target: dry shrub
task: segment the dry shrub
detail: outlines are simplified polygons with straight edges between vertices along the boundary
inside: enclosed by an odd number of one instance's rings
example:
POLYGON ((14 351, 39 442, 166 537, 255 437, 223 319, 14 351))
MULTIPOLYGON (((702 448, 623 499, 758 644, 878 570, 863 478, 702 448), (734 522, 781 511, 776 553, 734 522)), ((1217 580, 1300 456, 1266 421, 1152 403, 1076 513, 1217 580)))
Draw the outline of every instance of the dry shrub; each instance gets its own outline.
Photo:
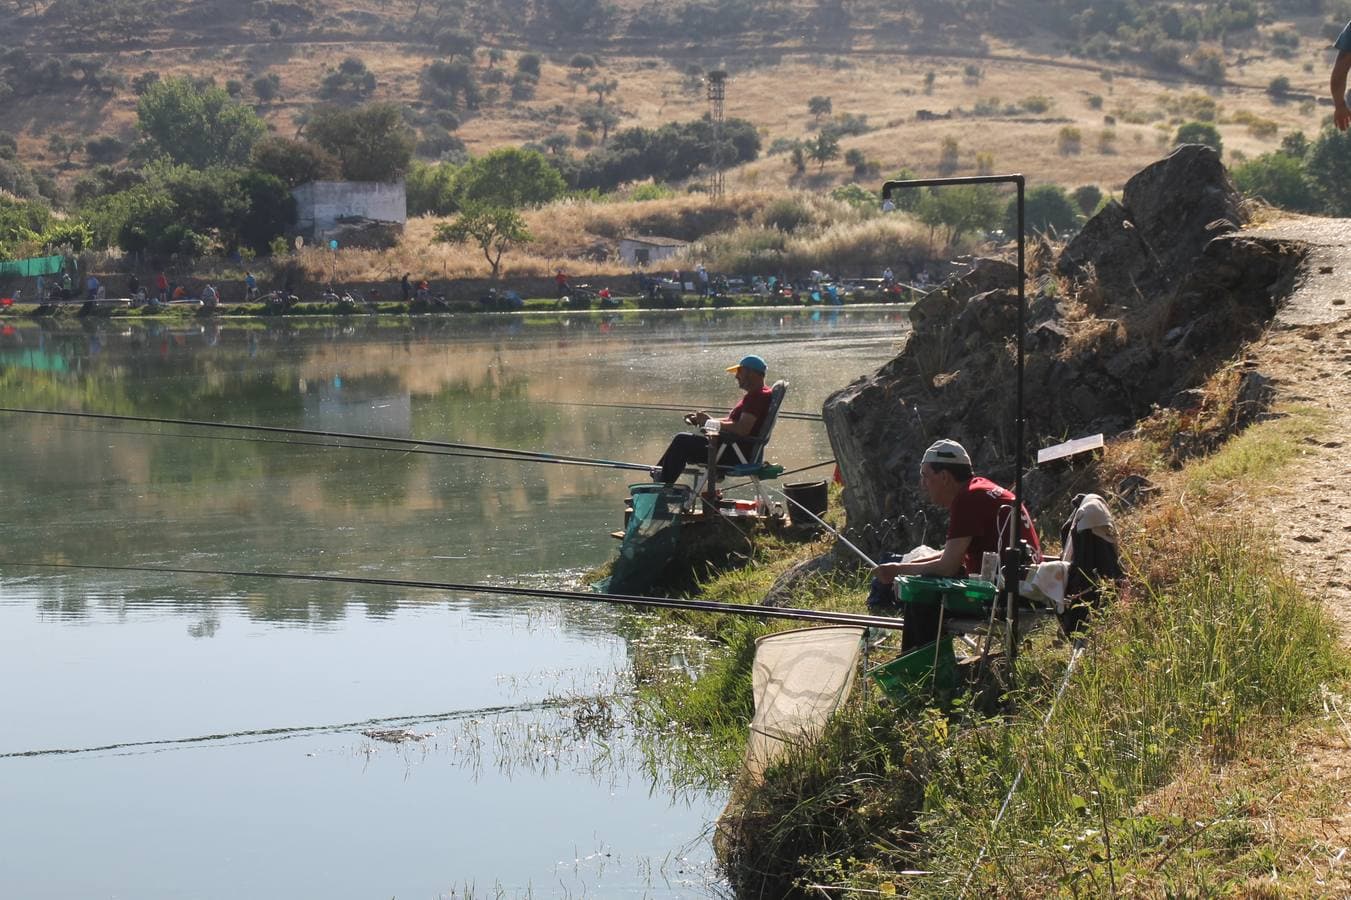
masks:
POLYGON ((928 231, 909 218, 894 214, 830 227, 814 235, 792 238, 785 246, 784 262, 788 269, 799 271, 815 268, 824 268, 836 274, 870 271, 900 260, 923 260, 929 257, 928 231))

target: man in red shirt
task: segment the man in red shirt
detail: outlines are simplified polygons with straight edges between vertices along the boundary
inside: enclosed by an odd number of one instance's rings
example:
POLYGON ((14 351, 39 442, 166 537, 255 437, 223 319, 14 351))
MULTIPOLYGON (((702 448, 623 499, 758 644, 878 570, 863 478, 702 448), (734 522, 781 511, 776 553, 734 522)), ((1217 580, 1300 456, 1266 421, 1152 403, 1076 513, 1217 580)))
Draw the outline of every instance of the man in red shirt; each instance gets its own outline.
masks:
MULTIPOLYGON (((767 365, 760 356, 748 355, 735 365, 728 367, 727 371, 733 373, 738 385, 745 393, 725 418, 719 420, 717 439, 725 441, 731 439, 739 444, 748 459, 754 451, 754 443, 748 439, 756 437, 768 416, 772 392, 765 384, 767 365)), ((685 415, 686 423, 701 428, 701 432, 676 434, 656 467, 651 470, 653 479, 671 486, 679 477, 687 464, 693 462, 706 462, 709 454, 710 436, 705 433, 706 425, 712 418, 706 411, 697 411, 685 415)))
MULTIPOLYGON (((945 544, 941 552, 906 563, 889 561, 873 569, 874 582, 868 605, 885 605, 884 596, 895 601, 891 586, 897 576, 961 577, 979 573, 983 554, 987 552, 997 553, 1002 545, 1007 545, 1012 525, 1011 513, 1015 495, 983 477, 973 475, 969 453, 954 440, 938 440, 926 450, 920 466, 920 482, 931 503, 948 508, 949 525, 945 544)), ((907 612, 907 646, 927 642, 937 628, 936 606, 932 612, 913 605, 907 612)), ((1030 545, 1035 562, 1041 559, 1038 535, 1027 510, 1023 506, 1021 513, 1020 537, 1030 545)))

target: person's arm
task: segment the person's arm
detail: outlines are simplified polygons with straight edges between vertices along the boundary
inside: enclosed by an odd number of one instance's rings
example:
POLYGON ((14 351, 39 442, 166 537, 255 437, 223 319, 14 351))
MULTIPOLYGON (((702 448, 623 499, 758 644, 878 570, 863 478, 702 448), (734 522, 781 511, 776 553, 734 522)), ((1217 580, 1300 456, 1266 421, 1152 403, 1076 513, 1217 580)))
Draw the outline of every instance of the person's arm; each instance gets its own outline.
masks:
POLYGON ((735 437, 747 437, 752 433, 757 421, 757 416, 743 410, 737 419, 726 418, 722 420, 721 434, 729 434, 735 437))
POLYGON ((872 572, 873 577, 884 583, 889 583, 899 576, 924 576, 953 577, 961 572, 966 552, 973 538, 969 536, 947 540, 941 553, 907 563, 886 563, 875 567, 872 572))
POLYGON ((1351 52, 1343 50, 1338 54, 1331 73, 1330 88, 1334 105, 1334 123, 1337 129, 1345 132, 1351 123, 1351 111, 1346 104, 1346 89, 1348 70, 1351 70, 1351 52))

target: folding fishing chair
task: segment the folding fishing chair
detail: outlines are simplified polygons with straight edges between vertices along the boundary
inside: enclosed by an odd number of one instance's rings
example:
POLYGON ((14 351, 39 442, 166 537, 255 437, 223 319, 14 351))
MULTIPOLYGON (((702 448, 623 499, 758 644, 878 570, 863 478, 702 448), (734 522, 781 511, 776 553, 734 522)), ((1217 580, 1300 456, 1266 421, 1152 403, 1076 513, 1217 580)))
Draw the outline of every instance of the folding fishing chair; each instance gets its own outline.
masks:
MULTIPOLYGON (((787 381, 781 380, 774 383, 771 389, 771 399, 765 422, 755 438, 720 442, 716 463, 715 481, 730 475, 750 478, 757 496, 757 511, 762 512, 769 509, 771 501, 761 482, 761 478, 773 478, 782 473, 782 466, 764 464, 764 453, 773 431, 782 402, 789 385, 787 381), (751 444, 751 452, 748 458, 742 447, 743 442, 751 444), (730 448, 736 460, 723 461, 730 448)), ((688 465, 686 472, 695 476, 692 497, 697 497, 707 487, 710 476, 709 465, 696 463, 688 465)))

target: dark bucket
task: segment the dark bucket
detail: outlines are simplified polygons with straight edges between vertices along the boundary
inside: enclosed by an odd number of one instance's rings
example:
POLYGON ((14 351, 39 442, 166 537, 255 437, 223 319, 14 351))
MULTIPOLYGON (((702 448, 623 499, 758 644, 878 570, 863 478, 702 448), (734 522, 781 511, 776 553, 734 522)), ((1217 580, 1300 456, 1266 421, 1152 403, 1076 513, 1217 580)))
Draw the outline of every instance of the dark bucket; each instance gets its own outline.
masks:
MULTIPOLYGON (((828 494, 827 483, 823 480, 810 482, 790 483, 785 484, 783 488, 784 493, 787 498, 818 517, 824 516, 828 508, 828 494)), ((790 513, 794 519, 798 518, 799 508, 790 504, 790 513)))

